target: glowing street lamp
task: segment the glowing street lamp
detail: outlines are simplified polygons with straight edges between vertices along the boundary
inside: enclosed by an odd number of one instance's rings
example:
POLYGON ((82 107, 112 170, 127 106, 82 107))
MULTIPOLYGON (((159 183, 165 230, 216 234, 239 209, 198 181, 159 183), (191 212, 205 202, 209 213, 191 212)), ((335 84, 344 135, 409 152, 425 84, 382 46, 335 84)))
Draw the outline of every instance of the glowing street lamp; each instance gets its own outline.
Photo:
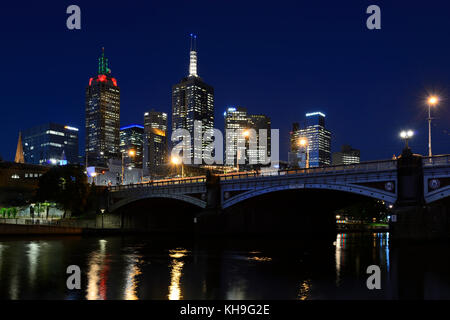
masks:
POLYGON ((136 151, 134 149, 130 149, 126 152, 122 152, 122 172, 121 183, 123 186, 124 182, 124 160, 125 154, 128 154, 129 157, 134 157, 136 155, 136 151))
POLYGON ((177 156, 172 156, 171 159, 172 165, 173 163, 176 167, 177 166, 181 164, 182 173, 182 177, 184 177, 184 168, 183 163, 181 158, 177 156))
POLYGON ((306 167, 308 170, 309 166, 309 146, 308 139, 306 138, 300 138, 299 143, 300 146, 306 149, 306 167))
MULTIPOLYGON (((239 166, 240 154, 240 150, 238 146, 237 147, 237 172, 239 172, 239 166)), ((242 135, 244 138, 245 139, 249 137, 250 135, 250 131, 248 130, 244 130, 242 133, 242 135)))
POLYGON ((428 137, 428 145, 429 157, 433 156, 432 155, 431 140, 431 120, 432 122, 431 113, 431 107, 437 105, 439 101, 439 99, 438 97, 433 95, 434 96, 430 96, 427 101, 428 105, 428 137))
POLYGON ((408 140, 413 137, 414 133, 412 130, 405 130, 400 132, 400 137, 405 140, 405 149, 408 149, 408 140))

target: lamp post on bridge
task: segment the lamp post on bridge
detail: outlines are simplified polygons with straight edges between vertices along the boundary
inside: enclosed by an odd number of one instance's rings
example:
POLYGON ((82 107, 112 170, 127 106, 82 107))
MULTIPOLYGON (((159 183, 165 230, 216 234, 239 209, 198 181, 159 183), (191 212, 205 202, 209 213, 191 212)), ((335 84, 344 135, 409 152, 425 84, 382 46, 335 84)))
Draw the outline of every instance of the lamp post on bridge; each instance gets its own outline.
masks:
POLYGON ((172 156, 171 161, 176 167, 180 164, 181 164, 181 177, 184 178, 184 167, 183 163, 182 158, 181 158, 177 156, 172 156))
POLYGON ((400 132, 400 137, 405 140, 405 149, 409 149, 408 143, 409 139, 413 137, 414 133, 412 130, 404 130, 400 132))
MULTIPOLYGON (((237 162, 236 160, 237 168, 237 172, 239 172, 239 162, 241 154, 240 153, 239 145, 237 143, 237 162)), ((249 130, 245 130, 242 133, 242 137, 243 135, 244 139, 247 139, 250 135, 250 134, 249 130)), ((244 159, 245 157, 245 152, 244 154, 244 159)), ((245 146, 245 143, 244 144, 245 146)))
POLYGON ((299 144, 300 146, 305 148, 306 150, 306 163, 305 165, 306 169, 309 169, 309 146, 308 139, 306 138, 302 138, 299 140, 299 144))
POLYGON ((439 101, 439 99, 438 97, 433 95, 434 96, 430 96, 427 101, 428 107, 428 156, 431 157, 432 157, 431 137, 431 120, 432 122, 431 113, 431 107, 437 105, 439 101))
POLYGON ((128 154, 128 156, 133 157, 136 155, 136 151, 132 149, 131 149, 126 152, 122 152, 122 170, 121 185, 125 184, 124 183, 124 160, 125 154, 128 154))

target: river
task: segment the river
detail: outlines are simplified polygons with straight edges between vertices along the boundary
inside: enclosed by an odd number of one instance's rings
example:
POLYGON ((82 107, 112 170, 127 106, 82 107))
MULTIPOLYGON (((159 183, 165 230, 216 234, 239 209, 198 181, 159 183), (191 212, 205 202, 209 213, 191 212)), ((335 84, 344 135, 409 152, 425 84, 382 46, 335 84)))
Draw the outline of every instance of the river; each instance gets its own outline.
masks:
POLYGON ((339 233, 332 241, 255 239, 202 240, 178 239, 168 237, 126 236, 92 237, 0 238, 0 299, 86 299, 90 300, 123 299, 131 300, 142 299, 286 299, 290 300, 329 299, 450 299, 450 243, 440 243, 391 245, 388 233, 339 233), (81 289, 69 290, 65 282, 69 275, 66 271, 69 265, 78 265, 81 271, 81 289), (366 283, 369 276, 366 271, 369 265, 380 266, 381 289, 368 290, 366 283))

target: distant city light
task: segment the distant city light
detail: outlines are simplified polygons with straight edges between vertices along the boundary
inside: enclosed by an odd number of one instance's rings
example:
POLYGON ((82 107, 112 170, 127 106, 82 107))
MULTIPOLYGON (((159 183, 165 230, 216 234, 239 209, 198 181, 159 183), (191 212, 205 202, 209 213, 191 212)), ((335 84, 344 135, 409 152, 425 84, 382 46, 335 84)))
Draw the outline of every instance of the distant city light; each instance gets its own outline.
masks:
POLYGON ((137 128, 144 129, 144 127, 140 125, 134 124, 133 125, 125 126, 126 127, 121 127, 120 130, 124 130, 132 128, 137 128))
POLYGON ((63 127, 68 130, 75 131, 79 131, 79 129, 74 127, 68 126, 63 127))
POLYGON ((325 117, 327 116, 323 113, 321 112, 314 112, 312 113, 307 113, 306 116, 307 117, 319 115, 325 117))

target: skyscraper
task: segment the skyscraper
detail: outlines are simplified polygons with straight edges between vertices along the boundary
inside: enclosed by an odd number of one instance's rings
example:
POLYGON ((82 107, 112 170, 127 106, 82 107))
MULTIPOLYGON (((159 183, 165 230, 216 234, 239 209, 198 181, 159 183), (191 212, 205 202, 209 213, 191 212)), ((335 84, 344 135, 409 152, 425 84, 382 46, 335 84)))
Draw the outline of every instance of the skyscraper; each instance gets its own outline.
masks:
POLYGON ((143 165, 143 149, 144 131, 144 127, 139 125, 131 125, 120 128, 120 151, 124 157, 124 163, 127 167, 138 168, 142 169, 143 165), (130 149, 134 151, 134 156, 130 156, 129 153, 130 149))
POLYGON ((49 123, 31 128, 23 131, 23 142, 25 163, 34 164, 48 164, 52 165, 59 164, 74 164, 78 163, 78 129, 70 126, 52 123, 49 123))
POLYGON ((146 175, 152 176, 161 174, 163 166, 167 164, 168 160, 167 128, 167 113, 152 110, 144 114, 144 171, 146 175))
MULTIPOLYGON (((187 129, 191 136, 191 152, 190 156, 192 164, 194 164, 194 156, 198 159, 202 159, 200 152, 207 149, 210 141, 203 141, 202 146, 202 150, 198 150, 194 155, 194 121, 200 121, 202 126, 202 137, 207 129, 213 129, 214 125, 214 91, 213 87, 205 83, 199 76, 197 72, 197 59, 196 36, 191 34, 190 62, 189 67, 189 75, 181 80, 180 83, 176 84, 172 87, 172 131, 179 129, 187 129)), ((201 143, 199 140, 197 143, 201 143)))
POLYGON ((258 148, 256 154, 252 155, 255 151, 249 150, 249 157, 255 157, 259 164, 265 164, 267 161, 267 157, 271 157, 271 120, 268 116, 259 114, 260 115, 249 115, 249 128, 256 130, 256 140, 258 144, 258 148), (265 144, 260 144, 260 138, 261 130, 266 130, 267 135, 267 139, 265 144))
POLYGON ((108 66, 108 60, 104 54, 103 48, 102 53, 98 61, 98 72, 97 76, 90 78, 86 91, 86 145, 85 149, 88 165, 105 165, 109 158, 120 158, 119 144, 120 146, 120 89, 117 84, 117 80, 111 76, 111 71, 108 66))
MULTIPOLYGON (((291 133, 291 151, 290 158, 292 159, 292 153, 307 153, 309 165, 309 167, 317 167, 331 164, 331 133, 325 127, 325 114, 318 112, 306 113, 306 126, 303 128, 299 128, 298 124, 294 124, 293 130, 291 133), (300 146, 299 142, 300 138, 307 138, 307 146, 304 147, 300 146), (304 150, 306 147, 308 151, 304 150)), ((306 157, 300 156, 298 158, 303 159, 299 167, 305 167, 305 163, 306 157)))
POLYGON ((229 107, 224 114, 225 119, 226 141, 226 164, 231 164, 236 165, 236 160, 238 157, 238 150, 239 152, 239 157, 245 157, 247 164, 253 158, 258 164, 265 163, 266 157, 270 157, 271 139, 271 119, 265 115, 249 115, 246 108, 238 106, 235 107, 229 107), (252 137, 244 135, 244 132, 250 129, 254 129, 256 134, 254 138, 256 143, 257 149, 253 150, 249 148, 252 137), (265 145, 260 143, 260 129, 267 130, 267 140, 265 145))
POLYGON ((350 147, 352 146, 347 145, 343 145, 340 152, 334 152, 332 155, 332 164, 335 165, 340 165, 344 164, 344 165, 356 163, 360 163, 360 150, 354 149, 350 147))

